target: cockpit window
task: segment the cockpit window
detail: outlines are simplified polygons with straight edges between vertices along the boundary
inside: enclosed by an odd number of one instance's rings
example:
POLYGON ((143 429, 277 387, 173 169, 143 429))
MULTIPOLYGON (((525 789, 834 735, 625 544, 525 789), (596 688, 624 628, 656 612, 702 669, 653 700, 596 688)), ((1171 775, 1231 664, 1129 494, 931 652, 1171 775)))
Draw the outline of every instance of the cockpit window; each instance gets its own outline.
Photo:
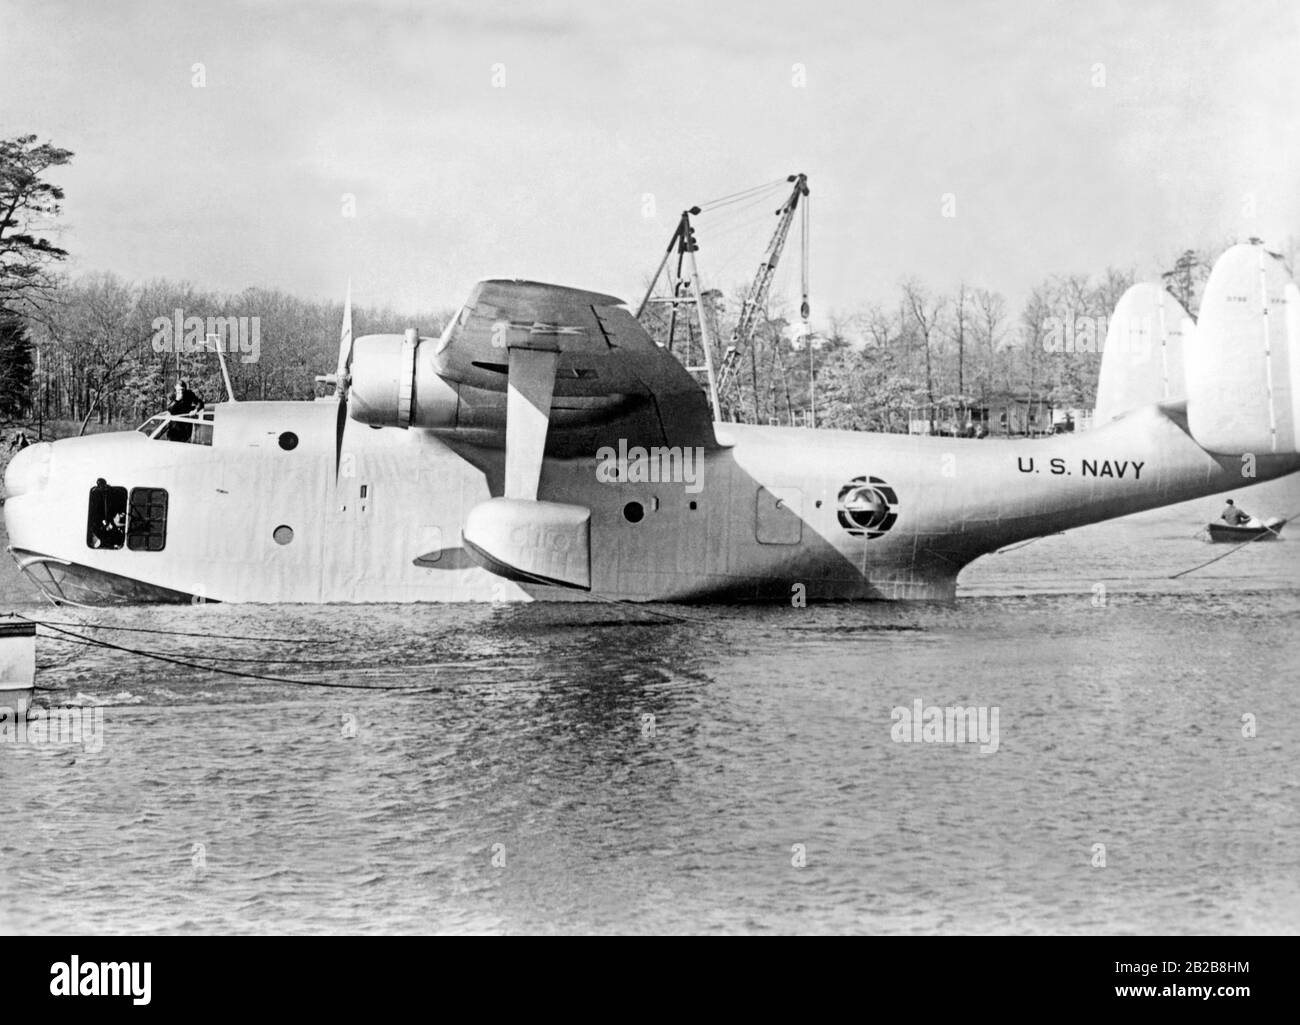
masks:
POLYGON ((99 479, 89 493, 87 533, 87 546, 91 548, 119 549, 123 547, 126 534, 127 488, 108 485, 105 480, 99 479))
POLYGON ((208 445, 212 445, 213 410, 203 409, 190 414, 178 415, 163 413, 153 416, 137 429, 152 439, 208 445))
POLYGON ((164 414, 152 417, 136 430, 152 438, 166 422, 167 418, 164 414))
POLYGON ((162 488, 133 488, 130 494, 130 507, 126 539, 128 549, 135 551, 161 551, 165 548, 168 505, 168 492, 162 488))

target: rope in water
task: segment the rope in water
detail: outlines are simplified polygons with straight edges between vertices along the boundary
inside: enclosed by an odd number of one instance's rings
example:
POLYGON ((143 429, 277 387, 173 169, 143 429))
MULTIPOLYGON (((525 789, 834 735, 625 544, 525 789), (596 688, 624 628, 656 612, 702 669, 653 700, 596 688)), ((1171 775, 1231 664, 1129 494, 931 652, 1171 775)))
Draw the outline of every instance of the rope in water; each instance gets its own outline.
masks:
MULTIPOLYGON (((294 664, 328 666, 332 667, 349 666, 347 662, 339 660, 300 658, 296 657, 280 658, 265 658, 185 652, 172 652, 153 649, 131 649, 136 653, 143 656, 158 655, 225 662, 232 662, 266 664, 294 664)), ((96 637, 87 642, 59 636, 52 636, 47 639, 53 642, 75 645, 96 646, 101 643, 96 637)))
MULTIPOLYGON (((50 640, 73 645, 103 648, 209 673, 215 673, 256 682, 337 689, 400 691, 428 693, 439 689, 420 685, 347 684, 335 682, 305 680, 241 671, 203 663, 208 661, 271 664, 305 664, 335 666, 347 664, 336 660, 264 659, 247 657, 193 654, 182 657, 169 653, 120 645, 65 628, 72 625, 85 629, 105 630, 209 639, 222 639, 286 643, 336 643, 315 638, 295 638, 216 634, 154 628, 130 627, 82 622, 71 624, 64 621, 34 619, 17 612, 9 612, 12 616, 63 636, 50 636, 50 640)), ((637 603, 631 603, 593 593, 592 598, 632 611, 671 621, 701 623, 702 620, 647 608, 637 603)), ((39 687, 40 691, 56 688, 39 687)))
POLYGON ((1055 536, 1063 536, 1065 532, 1061 531, 1051 534, 1038 536, 1018 544, 996 550, 993 554, 1002 554, 1015 551, 1048 537, 1055 536))
POLYGON ((265 675, 197 663, 189 660, 120 645, 85 635, 14 613, 16 617, 74 639, 68 643, 81 643, 88 646, 104 648, 210 673, 214 673, 261 682, 338 689, 429 692, 439 689, 420 685, 348 684, 344 683, 306 680, 265 675))
POLYGON ((676 622, 685 623, 706 624, 710 621, 700 618, 686 616, 676 613, 664 612, 648 607, 644 604, 608 597, 593 591, 587 594, 593 599, 623 608, 633 612, 640 613, 676 622))
MULTIPOLYGON (((113 624, 103 624, 49 620, 27 620, 41 625, 52 626, 78 627, 84 629, 115 630, 125 632, 157 634, 206 639, 222 639, 290 643, 333 644, 336 640, 313 637, 273 637, 250 635, 232 635, 201 632, 120 626, 113 624)), ((21 618, 28 618, 12 612, 8 614, 21 618)))

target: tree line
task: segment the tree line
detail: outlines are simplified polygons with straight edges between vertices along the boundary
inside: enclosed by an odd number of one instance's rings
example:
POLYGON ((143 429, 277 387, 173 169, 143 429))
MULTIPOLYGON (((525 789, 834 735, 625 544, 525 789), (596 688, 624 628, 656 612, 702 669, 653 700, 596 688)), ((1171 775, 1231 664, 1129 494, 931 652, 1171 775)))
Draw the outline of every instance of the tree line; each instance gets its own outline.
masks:
MULTIPOLYGON (((110 273, 96 273, 59 281, 49 303, 24 321, 31 353, 26 415, 29 420, 93 418, 97 423, 138 423, 167 406, 172 386, 182 378, 207 402, 227 399, 215 347, 223 347, 235 397, 241 400, 311 399, 319 390, 314 375, 333 372, 337 361, 343 302, 306 300, 277 289, 253 288, 234 293, 203 289, 189 283, 160 279, 132 284, 110 273)), ((447 313, 433 311, 408 317, 390 309, 353 309, 354 334, 397 332, 414 325, 426 334, 439 332, 447 313)))
MULTIPOLYGON (((978 407, 1008 395, 1027 395, 1058 406, 1091 406, 1100 353, 1050 352, 1044 342, 1047 317, 1105 317, 1134 278, 1133 271, 1112 268, 1095 278, 1080 274, 1050 276, 1032 290, 1018 315, 1000 292, 961 283, 953 293, 940 293, 913 276, 900 283, 894 301, 870 303, 850 314, 830 316, 824 332, 800 339, 796 321, 778 306, 761 319, 751 343, 740 355, 738 367, 722 397, 728 418, 757 423, 807 422, 815 407, 818 426, 875 431, 907 431, 909 419, 928 409, 978 407)), ((743 289, 730 298, 706 292, 705 311, 716 343, 715 366, 720 363, 743 289)), ((697 323, 681 317, 672 334, 675 348, 692 364, 703 358, 697 323)), ((647 307, 647 326, 662 345, 668 341, 670 311, 664 306, 647 307)))

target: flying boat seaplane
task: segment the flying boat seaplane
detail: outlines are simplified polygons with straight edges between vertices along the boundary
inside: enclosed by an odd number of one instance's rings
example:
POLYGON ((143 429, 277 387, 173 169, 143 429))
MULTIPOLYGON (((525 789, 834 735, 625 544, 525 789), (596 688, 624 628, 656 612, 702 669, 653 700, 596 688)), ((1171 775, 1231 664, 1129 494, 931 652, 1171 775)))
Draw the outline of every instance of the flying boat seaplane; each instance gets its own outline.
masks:
POLYGON ((1039 439, 955 439, 718 422, 700 385, 672 354, 655 343, 618 298, 572 288, 509 279, 482 281, 438 338, 406 333, 353 338, 347 303, 333 397, 313 402, 226 401, 188 417, 158 416, 137 430, 35 444, 16 456, 7 471, 5 515, 11 551, 21 568, 55 600, 89 604, 132 602, 417 602, 610 599, 640 601, 954 599, 960 569, 1007 544, 1283 476, 1300 468, 1300 293, 1277 259, 1256 244, 1229 248, 1208 280, 1197 324, 1173 296, 1154 284, 1136 284, 1120 300, 1105 340, 1094 430, 1039 439))

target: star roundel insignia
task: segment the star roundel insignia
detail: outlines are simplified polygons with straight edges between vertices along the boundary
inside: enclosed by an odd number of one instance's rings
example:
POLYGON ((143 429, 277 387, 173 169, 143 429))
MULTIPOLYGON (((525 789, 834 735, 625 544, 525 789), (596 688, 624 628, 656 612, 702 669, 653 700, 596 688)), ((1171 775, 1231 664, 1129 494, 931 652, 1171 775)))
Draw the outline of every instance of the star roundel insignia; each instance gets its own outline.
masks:
POLYGON ((873 476, 858 476, 839 490, 838 497, 838 518, 841 525, 850 535, 869 539, 881 536, 891 528, 897 519, 898 498, 894 489, 881 479, 873 476))

